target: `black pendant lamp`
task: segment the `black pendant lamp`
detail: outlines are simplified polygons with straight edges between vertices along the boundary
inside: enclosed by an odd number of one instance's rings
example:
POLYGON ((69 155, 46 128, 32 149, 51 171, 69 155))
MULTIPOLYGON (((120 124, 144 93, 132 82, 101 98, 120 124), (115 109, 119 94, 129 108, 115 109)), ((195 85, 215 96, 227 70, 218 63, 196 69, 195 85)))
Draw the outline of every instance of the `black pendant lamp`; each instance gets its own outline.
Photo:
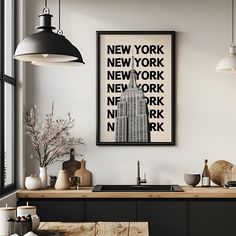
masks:
MULTIPOLYGON (((54 66, 58 67, 71 66, 79 66, 85 64, 81 55, 81 54, 77 48, 72 44, 73 47, 75 48, 76 52, 77 59, 76 60, 60 62, 54 62, 36 61, 32 61, 33 66, 34 65, 43 66, 54 66)), ((57 34, 58 34, 64 37, 63 32, 61 29, 61 0, 59 0, 59 18, 58 16, 59 22, 59 28, 57 32, 57 34)))
POLYGON ((76 47, 72 45, 77 51, 77 58, 79 59, 71 61, 57 62, 52 62, 36 61, 32 61, 32 63, 31 64, 39 66, 51 66, 60 67, 75 66, 79 66, 85 64, 83 61, 82 57, 80 53, 76 47))
POLYGON ((20 42, 17 47, 15 53, 14 58, 18 60, 25 61, 35 61, 48 63, 51 62, 60 62, 71 61, 79 59, 78 56, 78 49, 71 44, 69 40, 68 40, 62 35, 55 33, 52 30, 56 28, 51 26, 51 18, 52 16, 48 7, 47 6, 47 0, 45 0, 45 7, 43 10, 43 14, 39 15, 40 19, 40 25, 36 28, 40 31, 27 37, 20 42))

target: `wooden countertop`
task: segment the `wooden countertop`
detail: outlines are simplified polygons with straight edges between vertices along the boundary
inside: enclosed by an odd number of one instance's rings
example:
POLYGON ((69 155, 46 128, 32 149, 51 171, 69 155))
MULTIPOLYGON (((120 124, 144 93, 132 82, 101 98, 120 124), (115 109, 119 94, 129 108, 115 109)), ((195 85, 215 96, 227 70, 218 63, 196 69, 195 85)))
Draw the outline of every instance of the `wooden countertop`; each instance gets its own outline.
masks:
POLYGON ((195 188, 189 187, 182 187, 184 190, 184 192, 92 192, 92 188, 82 188, 79 190, 58 190, 50 189, 30 191, 28 190, 22 190, 16 194, 18 198, 236 198, 236 189, 227 189, 220 187, 212 187, 208 188, 196 187, 195 188))
POLYGON ((69 235, 73 236, 77 235, 96 236, 115 236, 119 235, 126 236, 149 236, 148 229, 148 222, 91 222, 87 223, 81 222, 74 223, 56 222, 42 222, 37 232, 40 235, 47 236, 60 235, 64 235, 68 236, 69 235))

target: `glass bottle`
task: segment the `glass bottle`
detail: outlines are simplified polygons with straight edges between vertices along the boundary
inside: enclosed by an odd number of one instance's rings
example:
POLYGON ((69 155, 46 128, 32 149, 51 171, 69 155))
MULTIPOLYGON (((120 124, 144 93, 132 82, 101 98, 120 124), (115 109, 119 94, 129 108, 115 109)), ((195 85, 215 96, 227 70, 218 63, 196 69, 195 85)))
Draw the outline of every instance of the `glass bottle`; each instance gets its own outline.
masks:
POLYGON ((205 164, 202 174, 202 187, 210 187, 210 172, 208 166, 208 161, 206 158, 205 163, 205 164))

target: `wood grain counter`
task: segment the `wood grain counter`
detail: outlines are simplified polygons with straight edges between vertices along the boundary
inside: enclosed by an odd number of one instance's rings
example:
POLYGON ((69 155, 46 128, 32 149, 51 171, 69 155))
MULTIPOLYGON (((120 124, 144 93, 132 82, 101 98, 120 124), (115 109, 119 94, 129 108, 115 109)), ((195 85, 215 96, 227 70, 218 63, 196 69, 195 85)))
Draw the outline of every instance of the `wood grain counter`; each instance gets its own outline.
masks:
POLYGON ((73 236, 77 235, 90 236, 118 236, 116 235, 125 236, 149 236, 148 229, 148 222, 88 222, 84 223, 80 222, 75 223, 55 222, 42 222, 37 232, 39 235, 46 236, 60 235, 73 236))
POLYGON ((182 187, 184 190, 184 192, 92 192, 92 188, 82 188, 79 190, 57 190, 51 189, 31 191, 27 190, 22 190, 16 194, 18 198, 236 198, 236 190, 231 189, 227 189, 220 187, 212 187, 208 188, 196 187, 195 188, 189 187, 182 187))

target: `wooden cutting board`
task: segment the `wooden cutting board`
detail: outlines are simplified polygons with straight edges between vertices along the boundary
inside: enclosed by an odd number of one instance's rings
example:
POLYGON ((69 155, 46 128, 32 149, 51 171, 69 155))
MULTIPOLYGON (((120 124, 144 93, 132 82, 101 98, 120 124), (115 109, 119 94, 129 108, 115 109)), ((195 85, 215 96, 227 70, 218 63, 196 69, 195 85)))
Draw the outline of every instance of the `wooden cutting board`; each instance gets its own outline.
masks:
POLYGON ((79 176, 80 178, 80 186, 91 186, 92 182, 92 174, 91 172, 87 170, 85 166, 86 162, 83 158, 81 161, 81 168, 76 170, 74 174, 75 176, 79 176))
POLYGON ((74 155, 75 157, 75 154, 74 149, 71 149, 70 152, 70 160, 63 162, 62 167, 62 169, 67 171, 69 175, 69 177, 74 176, 75 171, 81 167, 81 165, 80 161, 76 161, 74 155))

